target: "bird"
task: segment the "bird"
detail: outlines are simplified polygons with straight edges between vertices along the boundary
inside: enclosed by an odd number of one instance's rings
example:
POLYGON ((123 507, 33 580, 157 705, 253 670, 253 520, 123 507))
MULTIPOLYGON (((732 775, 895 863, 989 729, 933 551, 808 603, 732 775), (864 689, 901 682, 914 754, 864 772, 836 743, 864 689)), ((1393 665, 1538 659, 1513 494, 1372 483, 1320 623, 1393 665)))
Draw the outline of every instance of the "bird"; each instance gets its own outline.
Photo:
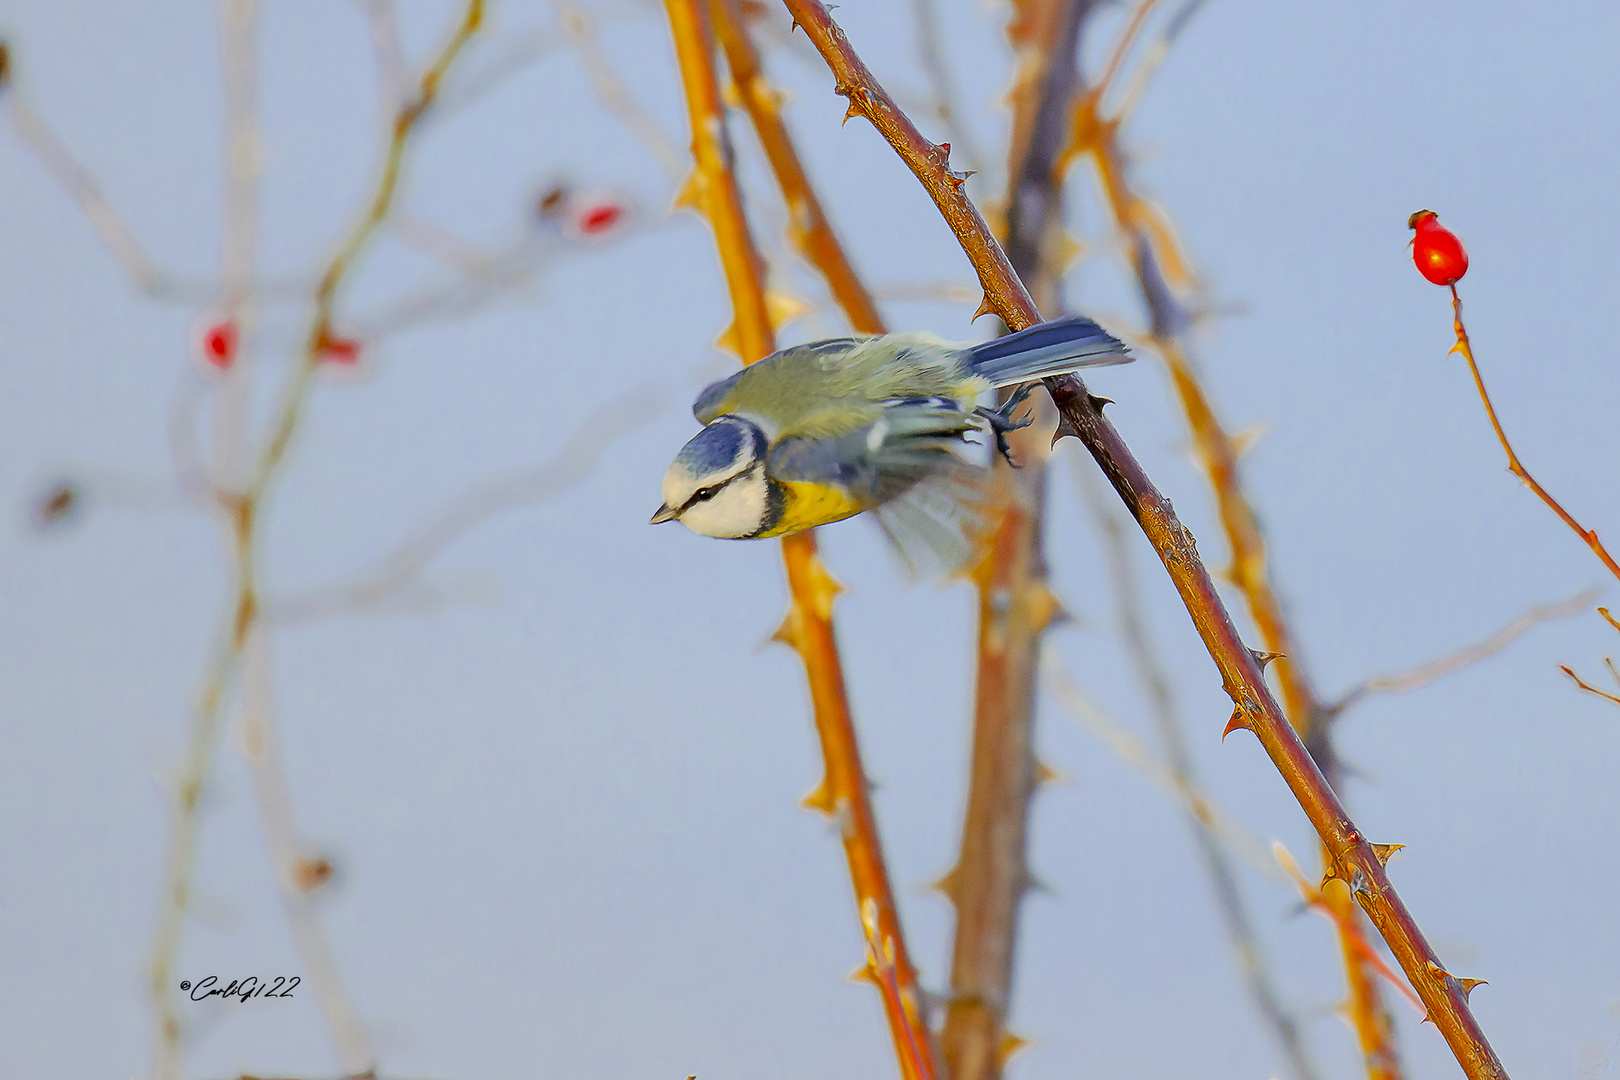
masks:
POLYGON ((783 536, 871 511, 904 555, 920 544, 952 566, 965 554, 960 539, 977 513, 991 470, 961 456, 969 433, 988 429, 1001 453, 1012 463, 1004 435, 1031 422, 1011 415, 1039 379, 1132 360, 1124 345, 1089 318, 1068 315, 978 344, 952 344, 926 332, 828 338, 782 349, 705 388, 694 401, 693 414, 704 426, 679 452, 662 478, 662 503, 650 521, 655 524, 678 520, 698 534, 725 539, 759 539, 783 536), (974 405, 990 389, 1021 385, 998 409, 974 405))

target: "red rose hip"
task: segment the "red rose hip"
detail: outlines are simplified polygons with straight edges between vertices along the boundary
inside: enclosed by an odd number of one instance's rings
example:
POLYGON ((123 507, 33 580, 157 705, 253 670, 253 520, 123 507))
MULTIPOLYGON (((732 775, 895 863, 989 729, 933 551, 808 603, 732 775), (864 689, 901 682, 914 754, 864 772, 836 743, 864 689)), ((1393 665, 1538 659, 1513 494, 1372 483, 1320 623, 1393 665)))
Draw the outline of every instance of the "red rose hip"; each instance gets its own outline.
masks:
POLYGON ((1466 274, 1468 267, 1468 257, 1460 239, 1439 223, 1437 215, 1431 210, 1420 210, 1409 217, 1408 226, 1415 231, 1413 243, 1413 258, 1418 271, 1431 283, 1442 286, 1451 286, 1466 274))

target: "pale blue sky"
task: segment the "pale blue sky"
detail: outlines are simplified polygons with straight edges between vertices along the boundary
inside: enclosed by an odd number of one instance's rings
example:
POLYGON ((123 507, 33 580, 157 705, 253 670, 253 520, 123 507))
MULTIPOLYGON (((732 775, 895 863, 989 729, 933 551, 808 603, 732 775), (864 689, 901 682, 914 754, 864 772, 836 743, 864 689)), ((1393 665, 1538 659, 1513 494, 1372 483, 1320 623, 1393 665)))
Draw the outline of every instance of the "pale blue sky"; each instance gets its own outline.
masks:
MULTIPOLYGON (((671 190, 654 157, 605 111, 567 50, 554 52, 427 128, 401 194, 407 212, 491 248, 511 238, 534 191, 555 176, 625 190, 640 206, 636 230, 611 247, 549 252, 543 274, 487 311, 386 338, 367 381, 321 387, 268 513, 265 577, 282 594, 348 578, 467 485, 557 454, 583 417, 627 388, 654 386, 665 409, 612 444, 589 482, 486 523, 437 559, 428 575, 466 597, 440 612, 333 619, 276 635, 276 704, 302 828, 341 868, 322 915, 387 1074, 457 1077, 890 1077, 895 1071, 875 994, 845 981, 862 948, 837 840, 796 805, 819 769, 798 662, 765 641, 785 604, 777 549, 646 527, 665 463, 694 427, 684 404, 728 360, 711 349, 727 304, 706 226, 664 213, 671 190)), ((1143 183, 1172 215, 1223 316, 1197 337, 1214 396, 1233 426, 1268 425, 1245 465, 1311 665, 1329 694, 1477 639, 1526 609, 1604 580, 1599 564, 1506 471, 1450 337, 1447 299, 1406 261, 1406 215, 1429 205, 1466 238, 1474 263, 1463 287, 1477 352, 1526 464, 1581 518, 1620 544, 1620 390, 1611 325, 1620 145, 1619 15, 1610 4, 1307 4, 1212 0, 1176 46, 1129 129, 1143 183)), ((0 1079, 147 1075, 151 1040, 144 971, 167 832, 160 778, 172 774, 226 583, 220 536, 208 519, 145 498, 173 474, 165 427, 198 310, 137 297, 77 209, 21 144, 8 114, 0 124, 0 957, 0 1079), (28 526, 29 500, 61 474, 84 478, 92 496, 80 520, 47 535, 28 526)), ((1406 697, 1368 701, 1342 721, 1352 810, 1370 838, 1409 844, 1391 876, 1449 966, 1492 983, 1473 995, 1477 1015, 1515 1076, 1574 1077, 1581 1048, 1620 1042, 1619 709, 1574 692, 1557 663, 1597 676, 1620 640, 1591 613, 1537 630, 1492 661, 1406 697)), ((1237 981, 1180 817, 1171 804, 1043 698, 1041 753, 1071 779, 1036 802, 1032 863, 1050 889, 1027 902, 1013 1028, 1033 1041, 1010 1077, 1267 1077, 1281 1068, 1237 981)), ((217 273, 221 186, 219 33, 211 4, 3 0, 0 13, 31 97, 159 262, 191 277, 217 273)), ((875 530, 855 521, 824 531, 827 563, 851 588, 838 609, 850 683, 903 914, 927 986, 945 983, 950 912, 925 886, 952 863, 964 785, 972 622, 967 590, 902 589, 875 530)), ((265 162, 262 269, 271 279, 306 276, 330 250, 372 179, 380 143, 374 59, 358 4, 264 0, 260 20, 265 162)), ((879 287, 972 280, 965 260, 915 183, 868 125, 849 123, 814 57, 772 56, 809 161, 859 265, 879 287)), ((230 735, 217 762, 181 976, 295 975, 298 962, 274 893, 247 776, 230 735)), ((1167 583, 1135 546, 1208 788, 1261 836, 1311 857, 1309 828, 1252 738, 1217 739, 1230 707, 1167 583)), ((1097 540, 1075 493, 1073 445, 1055 473, 1050 549, 1057 589, 1079 620, 1053 637, 1072 671, 1126 724, 1151 731, 1117 641, 1097 540)), ((1280 886, 1245 873, 1269 952, 1326 1078, 1357 1073, 1329 929, 1280 886)), ((335 1068, 312 997, 196 1011, 187 1075, 331 1075, 335 1068)), ((1120 428, 1217 563, 1223 547, 1156 359, 1096 375, 1120 428)), ((1009 66, 999 6, 939 2, 978 142, 1000 149, 1009 66)), ((680 146, 685 120, 659 8, 617 0, 600 9, 612 64, 680 146)), ((924 85, 904 5, 848 0, 836 13, 882 80, 915 95, 924 85)), ((1074 221, 1097 250, 1069 278, 1069 302, 1126 332, 1139 320, 1082 177, 1074 221)), ((362 314, 444 271, 386 239, 342 302, 362 314)), ((547 5, 501 3, 462 71, 477 71, 550 19, 547 5)), ((1418 1077, 1457 1075, 1441 1039, 1396 1000, 1401 1048, 1418 1077)), ((970 338, 969 304, 892 302, 892 324, 970 338)), ((287 305, 269 312, 260 344, 267 399, 307 314, 287 305)), ((425 56, 451 18, 451 4, 403 4, 410 55, 425 56)), ((783 264, 783 285, 823 304, 802 266, 783 264)), ((826 306, 792 336, 840 329, 826 306)))

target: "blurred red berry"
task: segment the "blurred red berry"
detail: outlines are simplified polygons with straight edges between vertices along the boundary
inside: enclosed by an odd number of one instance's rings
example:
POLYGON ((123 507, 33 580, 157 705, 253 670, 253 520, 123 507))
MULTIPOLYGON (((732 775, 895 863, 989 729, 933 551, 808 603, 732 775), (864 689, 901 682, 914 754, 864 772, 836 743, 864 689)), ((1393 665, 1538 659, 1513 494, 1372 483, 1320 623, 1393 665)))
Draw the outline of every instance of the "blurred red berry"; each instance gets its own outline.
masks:
POLYGON ((357 340, 352 338, 334 338, 325 338, 322 344, 319 356, 320 362, 346 366, 353 366, 359 363, 363 345, 357 340))
POLYGON ((221 370, 226 370, 230 368, 236 356, 238 340, 237 329, 233 321, 227 319, 206 327, 202 332, 199 339, 199 346, 202 357, 209 365, 221 370))
POLYGON ((629 223, 630 205, 616 193, 608 190, 597 190, 573 195, 569 198, 564 226, 565 234, 575 241, 598 242, 608 239, 617 234, 629 223))
POLYGON ((1431 210, 1420 210, 1410 216, 1408 224, 1415 232, 1413 243, 1413 258, 1418 271, 1429 281, 1437 285, 1448 286, 1461 279, 1468 270, 1468 257, 1460 239, 1439 223, 1437 215, 1431 210))
POLYGON ((579 216, 577 227, 583 235, 596 235, 610 230, 619 222, 623 215, 623 209, 617 205, 605 204, 588 208, 579 216))

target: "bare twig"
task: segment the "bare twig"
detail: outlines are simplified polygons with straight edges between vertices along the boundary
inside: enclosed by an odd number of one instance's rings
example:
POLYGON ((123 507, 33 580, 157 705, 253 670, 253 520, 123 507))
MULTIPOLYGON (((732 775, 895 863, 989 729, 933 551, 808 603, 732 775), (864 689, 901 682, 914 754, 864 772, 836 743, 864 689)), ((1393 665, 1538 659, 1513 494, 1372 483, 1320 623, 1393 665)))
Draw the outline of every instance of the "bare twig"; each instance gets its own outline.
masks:
POLYGON ((1119 95, 1116 114, 1122 116, 1130 115, 1144 93, 1152 77, 1168 55, 1171 48, 1205 0, 1185 0, 1181 7, 1166 20, 1160 32, 1144 51, 1142 57, 1132 70, 1131 81, 1119 95))
POLYGON ((194 283, 185 283, 155 264, 90 171, 74 157, 31 103, 26 82, 19 73, 15 48, 8 45, 6 83, 0 96, 0 105, 9 109, 18 135, 57 182, 78 205, 98 237, 137 289, 153 298, 168 299, 194 294, 198 288, 194 283))
POLYGON ((1313 1080, 1316 1072, 1296 1023, 1279 996, 1240 887, 1220 840, 1272 871, 1276 865, 1261 846, 1233 825, 1220 829, 1208 802, 1196 793, 1196 772, 1183 721, 1169 678, 1157 654, 1146 619, 1120 512, 1107 503, 1097 478, 1084 469, 1077 470, 1084 502, 1102 533, 1120 632, 1139 682, 1143 686, 1167 761, 1162 765, 1170 791, 1185 803, 1194 841, 1211 884, 1217 908, 1234 955, 1260 1016, 1274 1035, 1297 1080, 1313 1080), (1231 836, 1235 834, 1251 841, 1237 848, 1231 836))
MULTIPOLYGON (((1433 951, 1395 891, 1372 844, 1363 837, 1286 718, 1265 682, 1260 661, 1242 642, 1196 550, 1194 540, 1100 409, 1105 402, 1090 395, 1081 379, 1071 376, 1047 381, 1062 420, 1060 432, 1081 438, 1161 557, 1223 678, 1223 687, 1237 706, 1227 730, 1242 728, 1255 733, 1329 851, 1331 871, 1345 881, 1391 947, 1467 1075, 1476 1080, 1507 1075, 1468 1007, 1463 985, 1440 966, 1433 951)), ((949 171, 945 154, 923 137, 876 82, 819 0, 785 0, 785 4, 832 69, 836 90, 848 98, 852 112, 868 119, 898 152, 934 200, 973 263, 987 292, 985 306, 1015 330, 1038 322, 1041 316, 977 211, 961 190, 962 179, 949 171)))
POLYGON ((942 303, 953 304, 972 304, 977 302, 982 294, 980 290, 968 284, 953 282, 917 282, 913 283, 893 283, 888 285, 878 284, 872 290, 874 298, 881 301, 942 303))
MULTIPOLYGON (((367 209, 328 266, 317 287, 314 314, 301 357, 289 379, 269 437, 255 464, 242 472, 240 489, 219 489, 216 498, 229 533, 235 576, 221 640, 205 675, 176 792, 176 808, 151 966, 151 988, 158 1014, 157 1077, 169 1080, 179 1075, 180 1024, 174 997, 173 970, 189 899, 198 825, 198 807, 217 741, 224 698, 249 638, 261 616, 255 563, 260 507, 283 458, 306 400, 314 368, 330 342, 336 292, 373 233, 391 209, 408 136, 434 100, 443 75, 482 20, 482 0, 470 0, 459 26, 421 79, 417 96, 393 117, 392 132, 382 173, 367 209)), ((244 185, 232 207, 251 207, 251 167, 233 182, 244 185)), ((252 250, 251 234, 244 231, 232 264, 239 269, 252 250)), ((344 1020, 334 1028, 341 1046, 348 1046, 344 1020)))
POLYGON ((357 0, 364 10, 378 65, 379 96, 383 111, 392 115, 403 105, 408 86, 408 76, 398 21, 397 4, 392 0, 357 0))
MULTIPOLYGON (((804 662, 825 764, 825 777, 804 803, 827 814, 839 826, 859 910, 871 927, 867 936, 880 944, 879 957, 891 965, 898 1008, 887 1009, 896 1052, 905 1080, 933 1080, 935 1073, 926 1008, 900 925, 848 702, 832 618, 832 602, 839 588, 819 561, 813 531, 784 537, 783 551, 791 597, 789 613, 776 637, 796 650, 804 662)), ((707 0, 665 0, 685 90, 693 142, 694 171, 685 188, 686 198, 709 218, 733 302, 734 322, 728 336, 746 363, 759 359, 774 350, 774 330, 769 317, 762 262, 752 241, 732 169, 732 157, 715 71, 707 0)))
POLYGON ((1336 717, 1348 707, 1373 694, 1405 694, 1468 667, 1499 652, 1525 633, 1541 624, 1575 615, 1586 609, 1598 597, 1597 589, 1588 589, 1561 602, 1534 606, 1481 641, 1446 654, 1426 664, 1403 672, 1373 676, 1349 691, 1328 707, 1330 714, 1336 717))
POLYGON ((1620 580, 1620 566, 1601 543, 1596 532, 1583 527, 1541 486, 1521 463, 1507 437, 1491 401, 1472 351, 1470 341, 1463 321, 1461 300, 1454 282, 1450 287, 1453 299, 1455 343, 1451 351, 1461 354, 1467 362, 1480 397, 1496 435, 1508 459, 1509 470, 1521 480, 1573 531, 1580 537, 1616 578, 1620 580))
POLYGON ((244 498, 250 504, 262 494, 281 461, 301 415, 316 365, 335 338, 333 322, 337 293, 347 275, 393 207, 406 147, 413 132, 435 101, 446 72, 482 22, 484 0, 470 0, 448 42, 420 78, 416 94, 394 116, 381 174, 367 209, 353 226, 322 274, 315 293, 315 312, 305 339, 303 353, 285 389, 269 439, 264 446, 244 498))
POLYGON ((566 48, 568 39, 560 26, 544 25, 514 33, 508 31, 492 41, 481 53, 480 59, 461 68, 454 84, 443 89, 435 110, 440 119, 467 108, 534 64, 566 48))
POLYGON ((603 454, 619 437, 650 419, 664 405, 664 395, 646 387, 616 396, 595 411, 564 440, 564 450, 550 460, 478 484, 463 492, 411 531, 391 552, 378 561, 376 569, 351 583, 330 586, 266 603, 266 617, 278 623, 302 623, 341 613, 372 612, 410 586, 430 562, 460 538, 496 514, 515 507, 542 501, 582 482, 593 473, 603 454))
POLYGON ((913 21, 916 30, 918 53, 933 96, 932 111, 939 120, 965 169, 971 172, 980 170, 988 160, 980 151, 959 104, 959 94, 941 34, 937 0, 912 0, 913 21))
MULTIPOLYGON (((1560 669, 1573 680, 1578 688, 1614 703, 1620 706, 1620 696, 1610 693, 1586 683, 1568 666, 1560 665, 1560 669)), ((1620 684, 1620 673, 1617 674, 1612 661, 1606 661, 1618 684, 1620 684)))
MULTIPOLYGON (((1122 761, 1176 801, 1202 836, 1216 845, 1231 881, 1236 884, 1229 865, 1224 862, 1227 851, 1237 856, 1254 871, 1275 882, 1285 881, 1266 845, 1199 786, 1195 778, 1174 764, 1167 751, 1162 757, 1123 724, 1107 713, 1073 680, 1054 646, 1043 647, 1041 665, 1044 686, 1064 710, 1083 728, 1122 761)), ((1245 929, 1242 951, 1259 949, 1251 929, 1245 929)))
POLYGON ((684 160, 676 144, 616 75, 601 48, 592 16, 581 6, 556 0, 553 5, 568 39, 601 101, 653 155, 671 182, 678 185, 684 174, 684 160))
MULTIPOLYGON (((1597 688, 1585 682, 1573 669, 1566 665, 1560 665, 1560 669, 1573 680, 1578 688, 1620 705, 1620 697, 1597 688)), ((1615 618, 1607 608, 1599 607, 1596 611, 1615 629, 1620 632, 1620 621, 1615 618)), ((1620 687, 1620 671, 1611 658, 1605 658, 1604 663, 1616 685, 1620 687)))
POLYGON ((302 971, 323 1013, 335 1047, 340 1067, 350 1074, 364 1074, 373 1068, 376 1062, 360 1019, 348 994, 334 954, 313 905, 312 893, 331 875, 330 864, 307 853, 297 830, 285 767, 278 744, 273 709, 270 629, 260 621, 250 632, 242 650, 240 678, 241 715, 240 748, 249 772, 274 874, 302 964, 302 971))
POLYGON ((192 871, 198 835, 199 806, 217 742, 224 698, 237 654, 227 643, 216 649, 203 679, 184 756, 172 790, 174 804, 163 890, 159 899, 159 916, 153 939, 149 989, 158 1015, 155 1074, 160 1080, 175 1080, 179 1075, 179 1059, 182 1030, 174 985, 174 964, 184 927, 185 914, 191 902, 192 871))

